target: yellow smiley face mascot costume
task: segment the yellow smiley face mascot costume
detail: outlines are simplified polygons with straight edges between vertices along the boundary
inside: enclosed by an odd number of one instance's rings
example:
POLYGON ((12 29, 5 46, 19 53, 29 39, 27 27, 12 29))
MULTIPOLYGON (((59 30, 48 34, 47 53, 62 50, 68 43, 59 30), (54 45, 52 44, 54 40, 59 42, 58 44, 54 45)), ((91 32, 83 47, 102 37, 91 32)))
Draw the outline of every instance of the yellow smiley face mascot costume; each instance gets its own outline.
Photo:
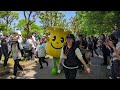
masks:
POLYGON ((50 37, 49 37, 47 42, 46 45, 46 50, 47 54, 53 56, 53 63, 54 61, 51 73, 54 75, 58 74, 57 73, 57 69, 58 71, 57 66, 60 56, 62 47, 65 45, 66 40, 65 40, 67 35, 71 33, 71 31, 64 31, 64 29, 59 27, 48 27, 48 29, 50 33, 50 37))

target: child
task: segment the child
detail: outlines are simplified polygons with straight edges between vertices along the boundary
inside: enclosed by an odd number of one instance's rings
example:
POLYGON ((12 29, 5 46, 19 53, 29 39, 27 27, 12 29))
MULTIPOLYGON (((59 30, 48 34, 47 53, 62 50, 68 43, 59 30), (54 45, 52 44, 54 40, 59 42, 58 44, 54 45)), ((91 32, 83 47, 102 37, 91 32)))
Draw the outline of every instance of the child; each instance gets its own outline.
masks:
POLYGON ((36 51, 38 55, 40 67, 41 70, 43 67, 42 62, 46 63, 47 67, 48 66, 48 62, 46 61, 45 60, 46 53, 45 48, 45 44, 41 42, 43 42, 41 38, 40 40, 40 44, 38 44, 36 51))

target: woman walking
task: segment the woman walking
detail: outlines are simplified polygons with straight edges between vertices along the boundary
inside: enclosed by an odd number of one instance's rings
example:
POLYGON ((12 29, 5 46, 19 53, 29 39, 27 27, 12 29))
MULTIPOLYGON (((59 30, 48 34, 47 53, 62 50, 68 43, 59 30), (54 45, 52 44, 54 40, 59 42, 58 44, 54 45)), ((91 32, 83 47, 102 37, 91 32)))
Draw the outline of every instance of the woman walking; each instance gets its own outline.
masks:
POLYGON ((13 37, 11 41, 12 41, 11 51, 13 59, 14 59, 14 70, 13 77, 10 78, 16 78, 17 74, 18 68, 22 71, 23 71, 23 69, 21 65, 19 64, 19 60, 20 61, 22 56, 21 53, 21 47, 20 46, 22 45, 19 45, 18 40, 18 38, 17 37, 13 37))
POLYGON ((73 34, 69 34, 66 38, 66 45, 64 46, 63 47, 61 52, 60 61, 58 65, 58 68, 60 68, 60 63, 62 63, 64 72, 65 74, 66 79, 75 79, 76 77, 77 72, 79 63, 78 59, 79 60, 80 60, 84 66, 87 72, 90 73, 90 70, 83 59, 82 56, 80 49, 75 46, 75 38, 73 34))

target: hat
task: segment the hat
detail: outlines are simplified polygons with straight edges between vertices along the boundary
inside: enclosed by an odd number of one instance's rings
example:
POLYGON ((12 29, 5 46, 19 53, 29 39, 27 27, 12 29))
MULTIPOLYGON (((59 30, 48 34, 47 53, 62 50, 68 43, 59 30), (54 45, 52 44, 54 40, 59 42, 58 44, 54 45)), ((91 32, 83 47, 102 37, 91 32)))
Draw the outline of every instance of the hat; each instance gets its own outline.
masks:
POLYGON ((16 33, 19 33, 17 34, 21 35, 21 31, 19 30, 17 30, 16 33))
POLYGON ((75 36, 72 34, 68 34, 66 38, 67 40, 69 38, 75 40, 75 36))
POLYGON ((16 37, 12 37, 11 41, 13 42, 17 42, 18 40, 18 38, 16 37))
POLYGON ((116 31, 112 34, 117 38, 120 38, 120 30, 116 31))

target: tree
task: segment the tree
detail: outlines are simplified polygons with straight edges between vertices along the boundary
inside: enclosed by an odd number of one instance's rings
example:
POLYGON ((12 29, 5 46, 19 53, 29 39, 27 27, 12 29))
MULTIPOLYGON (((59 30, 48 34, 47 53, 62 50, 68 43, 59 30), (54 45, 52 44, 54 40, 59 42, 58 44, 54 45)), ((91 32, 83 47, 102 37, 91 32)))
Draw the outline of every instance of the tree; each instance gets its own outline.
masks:
MULTIPOLYGON (((120 16, 120 12, 118 11, 77 11, 75 17, 73 18, 77 17, 78 23, 78 31, 79 29, 81 33, 85 35, 92 35, 104 33, 108 34, 106 33, 111 33, 111 31, 115 28, 119 28, 120 26, 120 20, 119 22, 120 16)), ((73 25, 74 27, 76 26, 74 25, 73 25)))
POLYGON ((11 25, 14 21, 15 20, 19 19, 18 18, 18 13, 17 12, 7 11, 0 11, 1 17, 0 15, 1 19, 1 22, 5 23, 8 27, 11 27, 11 25))
POLYGON ((12 23, 15 22, 13 21, 18 19, 18 13, 17 12, 7 11, 0 11, 0 31, 2 31, 4 35, 11 35, 9 34, 13 33, 12 23))
POLYGON ((40 22, 42 23, 45 30, 47 30, 45 29, 49 26, 53 27, 54 26, 64 27, 64 25, 66 22, 65 18, 64 20, 65 15, 59 11, 43 11, 41 12, 40 12, 38 17, 40 18, 40 22))
POLYGON ((30 33, 31 26, 36 20, 37 16, 39 12, 40 11, 23 11, 25 21, 26 25, 27 26, 22 28, 24 28, 25 31, 26 29, 27 35, 30 33))
MULTIPOLYGON (((18 28, 22 31, 23 37, 25 37, 29 35, 33 32, 37 32, 40 36, 41 33, 44 33, 44 29, 43 31, 42 27, 38 26, 34 21, 30 26, 30 31, 28 35, 28 33, 25 29, 28 22, 24 19, 20 20, 19 21, 19 22, 17 26, 17 28, 18 28)), ((30 22, 32 22, 31 20, 30 22)))

